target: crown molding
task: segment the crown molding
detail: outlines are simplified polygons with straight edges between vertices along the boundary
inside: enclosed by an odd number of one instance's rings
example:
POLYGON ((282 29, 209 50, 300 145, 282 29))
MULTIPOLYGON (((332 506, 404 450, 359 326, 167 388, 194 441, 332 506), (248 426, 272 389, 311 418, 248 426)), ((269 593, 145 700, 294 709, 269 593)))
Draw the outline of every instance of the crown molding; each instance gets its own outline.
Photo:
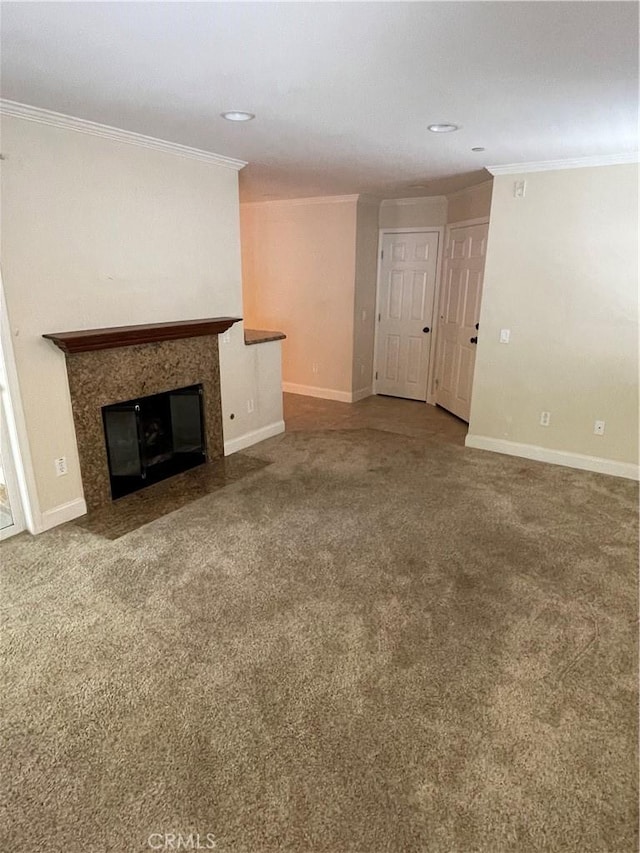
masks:
POLYGON ((600 155, 578 158, 498 165, 484 167, 493 175, 505 175, 568 169, 616 165, 621 165, 638 163, 639 159, 638 151, 620 154, 600 155))
POLYGON ((176 155, 232 169, 238 171, 248 164, 244 161, 227 157, 203 150, 160 139, 47 110, 3 99, 0 99, 0 114, 16 117, 38 123, 61 128, 176 155))
POLYGON ((259 201, 241 202, 241 207, 266 206, 271 206, 278 207, 310 205, 333 203, 339 203, 356 202, 362 197, 358 194, 342 195, 316 197, 285 199, 278 199, 259 201))

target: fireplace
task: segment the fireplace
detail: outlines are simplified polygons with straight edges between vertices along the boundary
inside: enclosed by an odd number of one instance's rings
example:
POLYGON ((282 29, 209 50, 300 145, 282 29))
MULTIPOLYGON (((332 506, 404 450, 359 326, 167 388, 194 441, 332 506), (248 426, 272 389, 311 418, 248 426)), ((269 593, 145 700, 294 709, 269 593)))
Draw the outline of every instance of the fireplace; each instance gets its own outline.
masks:
POLYGON ((53 333, 44 335, 65 353, 69 386, 85 500, 90 511, 110 503, 116 495, 123 495, 156 481, 161 473, 171 476, 181 464, 191 467, 202 462, 211 462, 224 456, 218 346, 218 337, 240 318, 221 317, 197 320, 53 333), (110 426, 120 419, 120 436, 109 443, 105 433, 105 410, 112 412, 106 416, 110 426), (168 406, 171 435, 170 444, 166 425, 159 430, 152 412, 166 411, 168 406), (139 437, 147 429, 149 446, 142 449, 137 461, 128 454, 135 444, 140 451, 139 437), (155 400, 168 392, 171 397, 163 410, 155 400), (199 406, 198 430, 186 416, 194 413, 199 406), (192 394, 193 387, 202 389, 202 394, 192 394), (148 412, 150 417, 143 416, 143 403, 148 412))
POLYGON ((111 495, 115 499, 202 464, 206 461, 206 454, 202 399, 204 390, 201 384, 186 387, 102 407, 102 414, 110 479, 111 495))

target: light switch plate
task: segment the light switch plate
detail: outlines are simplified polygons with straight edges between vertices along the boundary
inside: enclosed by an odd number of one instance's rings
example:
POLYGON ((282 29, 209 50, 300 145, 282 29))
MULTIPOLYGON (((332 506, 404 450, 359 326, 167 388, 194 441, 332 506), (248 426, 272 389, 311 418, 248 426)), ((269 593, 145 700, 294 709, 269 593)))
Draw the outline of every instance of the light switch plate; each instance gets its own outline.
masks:
POLYGON ((499 342, 502 344, 508 344, 510 341, 510 329, 500 329, 500 337, 499 342))

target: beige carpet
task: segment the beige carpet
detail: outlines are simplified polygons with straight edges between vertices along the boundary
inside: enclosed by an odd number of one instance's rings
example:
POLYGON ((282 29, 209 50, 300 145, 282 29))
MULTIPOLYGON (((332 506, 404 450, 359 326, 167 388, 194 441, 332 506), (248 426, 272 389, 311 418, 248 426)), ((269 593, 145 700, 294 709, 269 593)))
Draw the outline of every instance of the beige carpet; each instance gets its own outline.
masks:
POLYGON ((226 852, 445 853, 556 851, 634 853, 637 849, 637 486, 627 481, 563 469, 376 430, 290 433, 259 445, 251 452, 273 464, 112 542, 72 524, 34 539, 23 534, 2 547, 3 741, 3 849, 12 853, 121 853, 176 848, 177 838, 226 852))

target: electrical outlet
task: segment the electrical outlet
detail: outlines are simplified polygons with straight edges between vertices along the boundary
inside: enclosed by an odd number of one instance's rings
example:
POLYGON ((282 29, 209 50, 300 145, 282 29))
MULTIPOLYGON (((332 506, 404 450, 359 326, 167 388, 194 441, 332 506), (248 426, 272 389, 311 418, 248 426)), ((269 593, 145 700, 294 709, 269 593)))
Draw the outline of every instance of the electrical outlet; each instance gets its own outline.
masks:
POLYGON ((594 429, 593 431, 595 435, 604 435, 605 431, 605 421, 601 420, 596 420, 594 424, 594 429))
POLYGON ((223 344, 229 344, 231 339, 230 333, 228 330, 221 335, 221 339, 223 344))
POLYGON ((508 344, 510 340, 510 329, 500 329, 500 335, 499 342, 502 344, 508 344))
POLYGON ((247 412, 250 414, 254 412, 254 401, 253 399, 249 399, 248 401, 247 399, 247 412))
POLYGON ((62 476, 68 473, 67 461, 65 455, 54 460, 55 471, 57 476, 62 476))
POLYGON ((313 362, 312 365, 312 373, 314 374, 318 374, 319 370, 319 366, 317 362, 313 362))
POLYGON ((550 412, 546 411, 542 411, 540 417, 540 425, 546 427, 550 425, 550 412))

